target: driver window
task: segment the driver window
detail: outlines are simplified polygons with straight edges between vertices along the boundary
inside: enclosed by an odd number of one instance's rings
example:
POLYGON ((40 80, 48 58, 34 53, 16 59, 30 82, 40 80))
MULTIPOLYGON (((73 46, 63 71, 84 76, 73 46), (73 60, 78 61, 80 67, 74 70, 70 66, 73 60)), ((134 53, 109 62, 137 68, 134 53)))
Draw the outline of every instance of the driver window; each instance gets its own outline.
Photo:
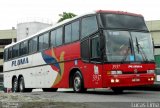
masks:
POLYGON ((95 60, 100 59, 100 37, 97 35, 91 38, 91 60, 95 60))

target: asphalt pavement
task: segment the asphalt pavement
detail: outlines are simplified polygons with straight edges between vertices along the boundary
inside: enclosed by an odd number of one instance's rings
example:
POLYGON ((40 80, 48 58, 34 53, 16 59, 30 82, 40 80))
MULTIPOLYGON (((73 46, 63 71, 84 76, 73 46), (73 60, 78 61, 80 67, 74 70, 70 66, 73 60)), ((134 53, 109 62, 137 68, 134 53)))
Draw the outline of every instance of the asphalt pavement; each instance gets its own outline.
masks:
POLYGON ((160 106, 160 93, 159 89, 155 90, 156 89, 150 90, 144 90, 140 89, 136 90, 125 90, 124 93, 120 94, 116 94, 111 91, 112 90, 106 89, 91 89, 89 90, 85 93, 74 93, 72 89, 60 89, 56 92, 43 92, 40 88, 39 90, 35 90, 31 93, 5 93, 1 92, 0 95, 0 105, 4 108, 159 108, 160 106))

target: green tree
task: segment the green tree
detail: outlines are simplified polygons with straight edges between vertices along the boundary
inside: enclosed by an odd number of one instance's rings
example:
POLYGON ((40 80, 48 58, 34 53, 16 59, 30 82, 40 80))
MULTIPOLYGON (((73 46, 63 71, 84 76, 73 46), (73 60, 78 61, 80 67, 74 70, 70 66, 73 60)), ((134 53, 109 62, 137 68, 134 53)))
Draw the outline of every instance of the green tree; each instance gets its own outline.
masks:
POLYGON ((76 16, 78 16, 73 13, 68 12, 67 14, 67 12, 63 12, 63 14, 59 14, 59 15, 61 18, 57 21, 60 22, 64 20, 72 18, 76 16))

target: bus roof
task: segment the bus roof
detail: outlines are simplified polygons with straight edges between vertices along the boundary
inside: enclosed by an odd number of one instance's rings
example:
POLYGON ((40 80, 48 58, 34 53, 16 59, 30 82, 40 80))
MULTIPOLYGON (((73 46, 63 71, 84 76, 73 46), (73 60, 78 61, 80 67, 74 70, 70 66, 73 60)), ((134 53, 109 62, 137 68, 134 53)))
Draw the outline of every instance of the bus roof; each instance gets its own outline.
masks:
POLYGON ((46 29, 41 30, 38 32, 26 38, 14 43, 8 44, 10 45, 5 46, 5 49, 10 47, 11 46, 12 46, 19 43, 29 39, 36 36, 40 34, 48 31, 55 28, 60 26, 71 21, 75 20, 84 16, 87 15, 99 13, 106 13, 121 14, 135 16, 144 17, 140 14, 130 13, 129 12, 119 11, 105 10, 98 10, 96 11, 95 11, 88 13, 78 16, 75 17, 70 19, 67 19, 59 23, 57 23, 54 25, 50 27, 44 28, 46 29))
POLYGON ((129 12, 119 11, 105 10, 97 10, 96 13, 107 13, 120 14, 128 15, 135 16, 144 17, 140 14, 132 13, 129 12))

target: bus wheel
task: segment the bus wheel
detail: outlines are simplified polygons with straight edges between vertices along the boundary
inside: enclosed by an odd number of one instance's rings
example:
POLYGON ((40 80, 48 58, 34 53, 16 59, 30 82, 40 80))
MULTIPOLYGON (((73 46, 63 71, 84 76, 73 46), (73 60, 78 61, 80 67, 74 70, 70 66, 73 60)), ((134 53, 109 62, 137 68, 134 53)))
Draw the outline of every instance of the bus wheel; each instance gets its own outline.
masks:
POLYGON ((87 89, 84 88, 84 85, 82 76, 80 72, 78 71, 74 74, 73 81, 73 88, 74 92, 78 93, 85 92, 87 89))
POLYGON ((45 92, 55 92, 59 89, 57 88, 43 88, 41 89, 45 92))
POLYGON ((31 92, 32 90, 32 88, 25 88, 25 84, 24 79, 22 76, 19 80, 19 91, 22 92, 31 92))
POLYGON ((123 88, 113 88, 115 87, 111 88, 115 94, 122 94, 124 90, 123 88))
POLYGON ((12 92, 18 92, 18 82, 17 78, 14 78, 12 84, 12 92))

